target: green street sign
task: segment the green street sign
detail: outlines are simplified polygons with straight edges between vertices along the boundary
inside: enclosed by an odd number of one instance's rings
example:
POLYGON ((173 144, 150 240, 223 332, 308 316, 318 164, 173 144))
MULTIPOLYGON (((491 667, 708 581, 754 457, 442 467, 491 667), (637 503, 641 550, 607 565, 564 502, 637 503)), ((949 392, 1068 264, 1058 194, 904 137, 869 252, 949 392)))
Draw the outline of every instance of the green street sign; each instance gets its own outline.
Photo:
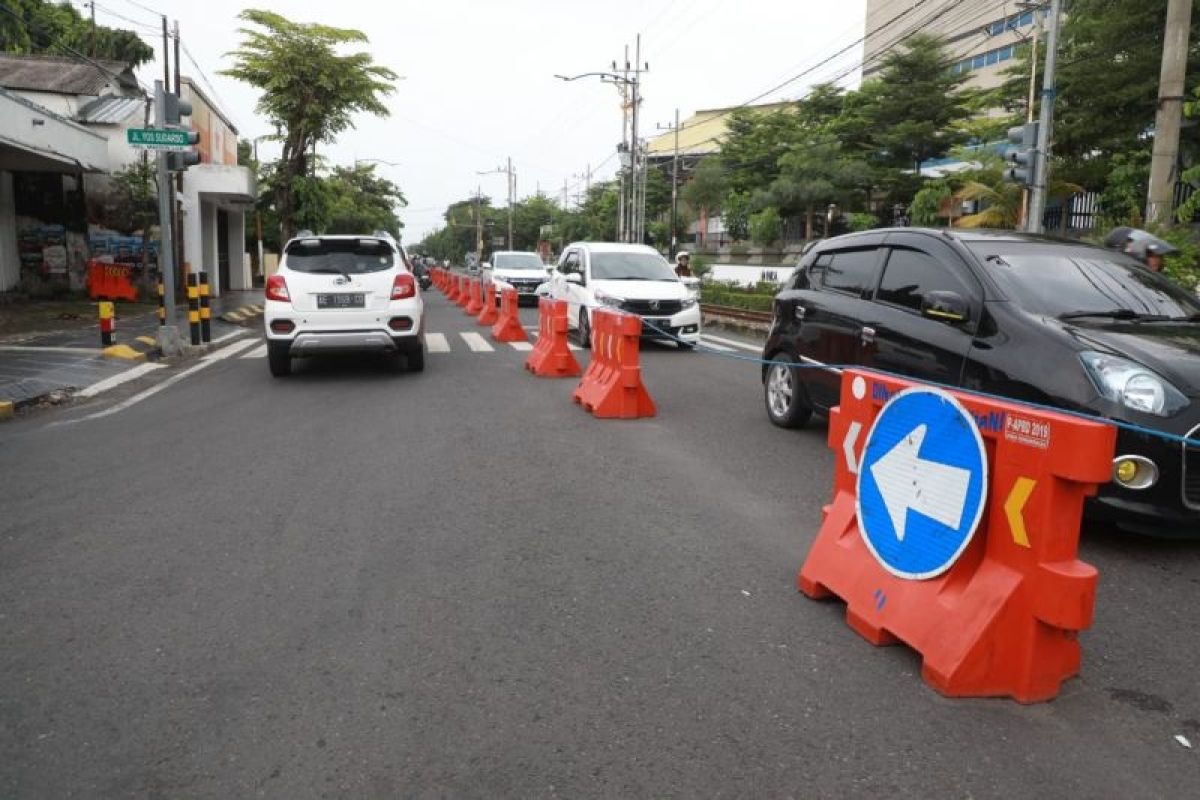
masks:
POLYGON ((127 141, 130 146, 136 149, 163 150, 185 150, 191 147, 189 140, 190 131, 184 130, 144 128, 129 128, 127 132, 127 141))

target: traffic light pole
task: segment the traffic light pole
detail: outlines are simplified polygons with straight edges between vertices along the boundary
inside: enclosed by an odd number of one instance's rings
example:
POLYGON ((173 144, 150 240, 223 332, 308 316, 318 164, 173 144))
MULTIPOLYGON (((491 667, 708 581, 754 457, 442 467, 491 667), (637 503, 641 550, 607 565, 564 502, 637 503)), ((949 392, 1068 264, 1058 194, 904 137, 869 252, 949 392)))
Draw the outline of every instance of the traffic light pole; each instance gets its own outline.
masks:
POLYGON ((1043 233, 1051 147, 1054 105, 1056 94, 1056 67, 1061 6, 1061 0, 1051 0, 1046 39, 1046 51, 1043 78, 1038 132, 1034 163, 1034 184, 1030 195, 1029 214, 1026 223, 1026 231, 1032 233, 1043 233))
MULTIPOLYGON (((167 163, 168 153, 159 150, 155 155, 157 166, 157 190, 159 210, 160 243, 159 252, 159 267, 164 285, 166 326, 173 328, 176 324, 174 251, 172 233, 171 182, 167 163)), ((160 129, 165 127, 166 122, 165 111, 166 100, 163 82, 155 81, 155 127, 160 129)))

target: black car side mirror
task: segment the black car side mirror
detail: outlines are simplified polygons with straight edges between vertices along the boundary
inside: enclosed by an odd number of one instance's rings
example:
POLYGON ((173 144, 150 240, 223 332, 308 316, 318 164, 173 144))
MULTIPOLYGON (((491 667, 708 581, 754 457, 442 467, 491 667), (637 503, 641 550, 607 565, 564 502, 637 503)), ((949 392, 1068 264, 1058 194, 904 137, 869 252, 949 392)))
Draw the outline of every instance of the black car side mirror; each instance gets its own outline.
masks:
POLYGON ((952 291, 929 291, 922 297, 921 310, 922 315, 934 319, 950 323, 959 323, 967 321, 969 317, 970 308, 967 300, 957 293, 952 291))

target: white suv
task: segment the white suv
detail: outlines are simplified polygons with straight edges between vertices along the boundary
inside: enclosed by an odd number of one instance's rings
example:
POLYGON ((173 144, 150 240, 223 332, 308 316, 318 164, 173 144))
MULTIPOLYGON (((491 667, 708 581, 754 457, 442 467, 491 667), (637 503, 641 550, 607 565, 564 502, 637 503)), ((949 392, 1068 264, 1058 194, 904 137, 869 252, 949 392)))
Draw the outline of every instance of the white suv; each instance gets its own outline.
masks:
POLYGON ((386 233, 369 236, 315 236, 303 232, 286 244, 277 272, 267 279, 264 317, 270 370, 277 377, 290 374, 292 358, 328 352, 373 351, 390 354, 395 366, 406 366, 409 371, 421 371, 424 366, 424 313, 420 290, 401 247, 386 233))
POLYGON ((503 288, 513 288, 517 290, 519 302, 525 299, 536 301, 537 288, 549 280, 547 269, 538 253, 529 251, 499 251, 492 254, 491 263, 485 263, 483 271, 485 281, 489 280, 497 285, 497 297, 503 288))
POLYGON ((632 244, 577 242, 566 247, 551 278, 549 294, 553 298, 566 300, 568 304, 568 325, 578 330, 580 342, 584 347, 591 346, 591 308, 606 306, 637 314, 644 319, 643 335, 649 338, 661 338, 676 342, 681 349, 690 349, 700 341, 701 315, 696 297, 673 271, 668 262, 650 246, 632 244))

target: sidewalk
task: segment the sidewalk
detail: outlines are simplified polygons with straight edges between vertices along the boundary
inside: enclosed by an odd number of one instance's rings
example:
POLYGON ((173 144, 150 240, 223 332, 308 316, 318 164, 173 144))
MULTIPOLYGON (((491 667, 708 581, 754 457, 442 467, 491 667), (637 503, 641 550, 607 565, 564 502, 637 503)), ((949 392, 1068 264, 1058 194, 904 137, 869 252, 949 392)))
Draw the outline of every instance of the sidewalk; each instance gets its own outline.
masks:
MULTIPOLYGON (((97 322, 89 325, 56 331, 35 333, 25 337, 7 337, 7 341, 0 344, 0 404, 11 403, 17 407, 42 402, 63 402, 71 395, 136 369, 135 376, 148 371, 146 364, 104 357, 101 346, 99 327, 97 322)), ((219 298, 212 298, 212 340, 246 328, 257 328, 258 315, 247 314, 241 326, 219 320, 221 314, 262 303, 262 290, 229 293, 219 298)), ((142 353, 151 347, 137 341, 139 337, 155 338, 159 324, 155 312, 151 311, 120 318, 113 338, 116 344, 135 344, 142 353)), ((178 306, 177 325, 184 341, 188 340, 187 306, 178 306)))

